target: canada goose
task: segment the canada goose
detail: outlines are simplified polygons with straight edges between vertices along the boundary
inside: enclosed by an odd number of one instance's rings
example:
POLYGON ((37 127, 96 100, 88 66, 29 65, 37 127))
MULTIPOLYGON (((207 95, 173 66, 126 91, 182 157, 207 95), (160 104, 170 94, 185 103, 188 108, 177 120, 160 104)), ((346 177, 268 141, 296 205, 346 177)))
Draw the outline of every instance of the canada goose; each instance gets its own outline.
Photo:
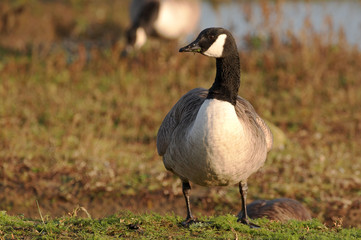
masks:
POLYGON ((187 208, 187 219, 181 224, 185 225, 194 222, 189 203, 189 193, 191 188, 189 181, 204 186, 224 186, 238 183, 242 199, 242 210, 244 214, 239 221, 252 227, 258 227, 249 222, 246 210, 247 178, 264 164, 268 152, 272 146, 272 133, 264 121, 259 117, 250 103, 237 95, 240 84, 240 61, 236 44, 234 38, 228 30, 221 28, 209 28, 202 31, 194 42, 178 51, 200 53, 206 56, 216 58, 216 76, 211 89, 196 88, 187 93, 177 102, 166 116, 161 125, 157 137, 157 148, 159 155, 163 156, 165 168, 180 177, 187 208))
POLYGON ((126 47, 122 54, 125 55, 134 47, 139 48, 146 42, 147 36, 156 36, 171 40, 178 39, 185 36, 194 31, 198 23, 200 15, 200 6, 198 0, 132 0, 130 7, 130 11, 131 25, 126 34, 126 47))
MULTIPOLYGON (((260 218, 265 217, 271 220, 283 221, 294 220, 299 220, 304 221, 312 219, 311 215, 308 209, 304 207, 301 203, 295 200, 286 198, 278 198, 280 199, 266 200, 257 200, 247 205, 248 215, 251 219, 260 218)), ((239 214, 239 217, 242 217, 242 210, 239 214)))

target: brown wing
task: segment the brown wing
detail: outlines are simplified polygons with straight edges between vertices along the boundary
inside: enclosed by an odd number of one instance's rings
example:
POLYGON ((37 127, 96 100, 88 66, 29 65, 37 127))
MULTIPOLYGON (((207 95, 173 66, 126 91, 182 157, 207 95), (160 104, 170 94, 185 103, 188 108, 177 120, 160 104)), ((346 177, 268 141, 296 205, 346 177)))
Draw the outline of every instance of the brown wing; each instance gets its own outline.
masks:
POLYGON ((197 114, 200 107, 204 101, 208 93, 208 90, 203 88, 197 88, 190 91, 183 96, 173 107, 166 116, 163 121, 159 129, 157 136, 157 149, 160 156, 164 155, 170 143, 172 135, 177 126, 182 123, 188 125, 193 122, 197 114))
MULTIPOLYGON (((237 99, 236 108, 236 112, 239 119, 244 121, 247 120, 254 126, 259 126, 263 133, 264 134, 267 146, 267 151, 270 151, 272 147, 273 143, 273 138, 272 133, 270 129, 265 122, 256 112, 253 107, 247 100, 242 98, 243 97, 238 96, 237 99), (244 119, 247 118, 249 119, 244 119)), ((255 135, 258 132, 254 132, 255 135)))

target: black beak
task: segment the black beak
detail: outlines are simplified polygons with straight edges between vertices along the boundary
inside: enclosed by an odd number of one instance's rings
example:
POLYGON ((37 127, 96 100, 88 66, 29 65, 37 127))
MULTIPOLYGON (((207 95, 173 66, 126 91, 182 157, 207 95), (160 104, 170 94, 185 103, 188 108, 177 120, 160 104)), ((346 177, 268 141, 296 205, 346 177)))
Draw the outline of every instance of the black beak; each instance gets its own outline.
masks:
POLYGON ((179 49, 179 52, 190 52, 199 53, 201 52, 201 48, 198 43, 198 40, 195 40, 195 41, 188 45, 179 49))
POLYGON ((127 45, 122 51, 120 55, 121 58, 126 57, 133 51, 133 47, 131 45, 127 45))

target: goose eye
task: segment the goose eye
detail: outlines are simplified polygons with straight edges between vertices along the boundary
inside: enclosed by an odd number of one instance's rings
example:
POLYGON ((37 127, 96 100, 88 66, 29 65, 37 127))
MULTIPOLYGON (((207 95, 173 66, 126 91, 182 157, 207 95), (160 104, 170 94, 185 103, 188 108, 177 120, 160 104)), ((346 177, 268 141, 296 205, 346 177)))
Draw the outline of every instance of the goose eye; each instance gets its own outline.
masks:
POLYGON ((214 35, 210 35, 210 37, 208 37, 212 40, 216 38, 215 37, 214 35))

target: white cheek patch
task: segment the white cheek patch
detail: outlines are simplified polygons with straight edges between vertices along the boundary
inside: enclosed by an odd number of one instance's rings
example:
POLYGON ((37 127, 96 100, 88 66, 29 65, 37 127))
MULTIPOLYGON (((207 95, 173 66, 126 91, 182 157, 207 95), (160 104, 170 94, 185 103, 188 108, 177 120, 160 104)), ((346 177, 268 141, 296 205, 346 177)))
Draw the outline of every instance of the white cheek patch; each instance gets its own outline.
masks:
POLYGON ((136 36, 135 47, 138 48, 139 48, 145 44, 147 38, 146 33, 144 29, 140 27, 141 28, 137 28, 136 32, 136 36))
POLYGON ((216 40, 208 49, 208 50, 203 53, 203 54, 207 56, 212 57, 218 58, 222 56, 223 52, 224 46, 227 36, 226 34, 222 34, 218 36, 216 40))

